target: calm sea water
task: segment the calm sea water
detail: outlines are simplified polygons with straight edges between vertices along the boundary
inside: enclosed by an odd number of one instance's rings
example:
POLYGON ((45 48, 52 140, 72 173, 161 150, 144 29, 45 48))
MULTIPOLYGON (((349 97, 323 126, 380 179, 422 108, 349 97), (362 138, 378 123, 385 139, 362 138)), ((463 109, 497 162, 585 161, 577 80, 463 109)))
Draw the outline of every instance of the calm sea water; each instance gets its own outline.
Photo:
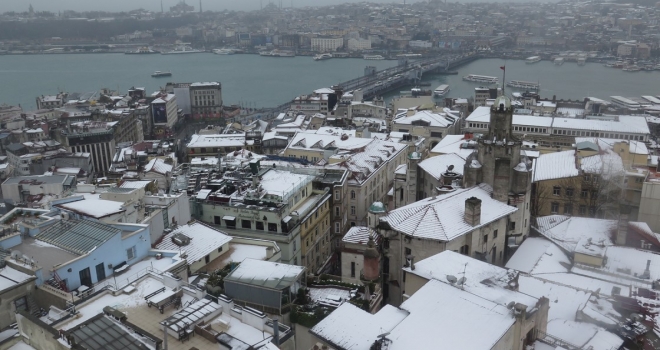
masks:
MULTIPOLYGON (((0 56, 0 103, 21 104, 26 111, 35 108, 35 96, 43 94, 53 94, 60 90, 75 92, 96 91, 104 87, 124 92, 132 86, 145 87, 150 93, 169 82, 220 81, 223 85, 223 97, 226 104, 240 104, 259 107, 276 106, 300 94, 308 93, 315 89, 332 85, 362 75, 365 67, 370 64, 382 69, 395 65, 397 61, 367 61, 359 59, 334 59, 323 61, 313 61, 311 57, 279 58, 262 57, 257 55, 221 55, 205 54, 171 55, 74 54, 70 55, 54 55, 0 56), (157 70, 174 72, 170 78, 151 78, 150 74, 157 70)), ((528 65, 523 61, 491 59, 485 59, 473 62, 460 68, 458 75, 440 76, 429 76, 424 80, 432 85, 426 89, 432 89, 441 84, 449 84, 451 89, 447 97, 471 97, 479 84, 464 82, 461 77, 468 74, 491 75, 501 77, 500 66, 507 65, 507 80, 522 80, 539 82, 541 86, 541 96, 549 97, 580 99, 591 96, 607 99, 612 95, 635 96, 660 94, 660 71, 628 73, 592 62, 582 66, 569 62, 559 67, 546 61, 528 65)), ((398 91, 387 95, 397 95, 398 91)))
POLYGON ((170 81, 177 82, 218 81, 222 83, 224 104, 247 104, 251 107, 266 107, 275 106, 318 88, 326 87, 364 74, 364 68, 370 64, 381 70, 396 65, 396 61, 367 61, 360 59, 334 59, 316 62, 310 57, 279 58, 254 55, 217 55, 205 54, 157 55, 89 54, 15 55, 0 56, 0 103, 21 104, 26 111, 35 108, 35 99, 38 95, 55 93, 60 90, 71 92, 84 92, 97 91, 101 88, 116 89, 124 93, 130 87, 146 87, 149 94, 170 81), (173 72, 173 77, 153 78, 149 76, 156 70, 173 72))
MULTIPOLYGON (((588 63, 583 66, 579 66, 574 62, 567 62, 560 66, 555 65, 549 61, 543 61, 533 64, 527 64, 522 60, 481 59, 470 63, 458 69, 459 74, 446 76, 435 75, 426 77, 423 81, 430 82, 431 86, 424 89, 432 89, 442 84, 450 84, 450 91, 445 97, 474 97, 474 88, 481 84, 462 81, 462 77, 469 74, 496 76, 502 81, 502 71, 499 67, 506 65, 506 81, 518 80, 538 82, 541 88, 540 95, 544 98, 551 98, 554 94, 557 98, 570 99, 582 99, 586 97, 596 97, 608 100, 610 96, 619 95, 629 97, 639 97, 643 95, 660 95, 660 71, 653 71, 625 72, 620 69, 608 68, 599 63, 588 63)), ((511 91, 520 91, 510 88, 506 88, 507 93, 511 91)))

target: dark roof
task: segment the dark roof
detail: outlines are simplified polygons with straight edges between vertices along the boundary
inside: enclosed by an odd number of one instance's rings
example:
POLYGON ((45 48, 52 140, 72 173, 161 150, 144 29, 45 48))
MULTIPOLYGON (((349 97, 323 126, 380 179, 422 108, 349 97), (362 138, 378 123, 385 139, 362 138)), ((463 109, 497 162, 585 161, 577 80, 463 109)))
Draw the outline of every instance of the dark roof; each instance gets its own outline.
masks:
POLYGON ((150 348, 148 347, 125 329, 113 321, 106 317, 101 315, 101 317, 91 319, 83 325, 69 333, 75 339, 75 343, 87 349, 120 350, 146 350, 150 348))
POLYGON ((61 220, 37 235, 34 238, 54 245, 71 252, 82 255, 88 253, 96 247, 100 246, 116 235, 121 234, 121 230, 105 224, 89 220, 61 220))
POLYGON ((26 147, 22 144, 18 143, 12 143, 8 145, 7 144, 6 148, 8 151, 15 152, 25 148, 26 147))

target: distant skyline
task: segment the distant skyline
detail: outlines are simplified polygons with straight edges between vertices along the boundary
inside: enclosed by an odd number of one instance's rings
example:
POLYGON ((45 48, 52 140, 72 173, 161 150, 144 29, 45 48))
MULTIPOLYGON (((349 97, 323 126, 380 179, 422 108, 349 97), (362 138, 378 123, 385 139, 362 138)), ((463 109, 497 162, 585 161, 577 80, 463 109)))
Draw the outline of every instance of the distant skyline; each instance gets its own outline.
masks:
MULTIPOLYGON (((55 12, 67 10, 86 11, 102 11, 117 12, 134 10, 141 8, 152 11, 160 11, 161 5, 161 0, 114 0, 110 1, 92 0, 1 0, 0 5, 0 13, 9 11, 24 12, 28 10, 31 3, 35 11, 48 11, 55 12)), ((245 11, 258 10, 262 2, 265 7, 271 0, 202 0, 203 10, 219 11, 228 10, 240 10, 245 11)), ((282 7, 293 7, 316 6, 323 6, 346 3, 356 3, 364 1, 362 0, 282 0, 282 7)), ((163 0, 163 6, 166 12, 180 0, 163 0)), ((199 11, 199 0, 186 0, 186 3, 195 7, 195 11, 199 11)), ((371 0, 372 2, 387 3, 403 3, 403 0, 371 0)), ((416 2, 423 0, 405 0, 409 3, 416 2)), ((279 5, 279 0, 273 0, 272 2, 279 5)))

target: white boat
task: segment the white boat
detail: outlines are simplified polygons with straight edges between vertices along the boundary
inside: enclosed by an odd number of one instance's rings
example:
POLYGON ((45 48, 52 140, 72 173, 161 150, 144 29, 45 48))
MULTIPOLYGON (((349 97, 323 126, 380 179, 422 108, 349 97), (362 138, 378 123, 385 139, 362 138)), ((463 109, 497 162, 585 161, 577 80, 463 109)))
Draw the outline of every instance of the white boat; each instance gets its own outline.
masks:
POLYGON ((437 97, 439 97, 443 96, 447 93, 448 93, 450 89, 448 84, 443 84, 439 86, 433 91, 433 95, 437 97))
POLYGON ((577 59, 577 64, 580 66, 584 66, 586 63, 586 58, 582 57, 581 57, 577 59))
POLYGON ((553 61, 555 65, 563 65, 564 63, 564 58, 560 57, 559 58, 555 58, 554 61, 553 61))
POLYGON ((295 52, 289 51, 271 50, 273 51, 265 51, 259 52, 260 56, 271 57, 295 57, 295 52))
POLYGON ((463 79, 464 81, 468 81, 482 83, 493 84, 498 83, 498 78, 496 77, 488 76, 484 76, 480 75, 470 74, 471 75, 464 76, 463 79))
POLYGON ((124 53, 126 54, 133 55, 152 54, 156 54, 161 52, 153 50, 148 47, 142 47, 137 50, 133 51, 128 51, 124 53))
POLYGON ((532 64, 541 61, 541 57, 539 56, 531 56, 526 59, 526 63, 528 64, 532 64))
POLYGON ((333 58, 333 55, 329 53, 323 53, 325 54, 320 54, 313 57, 314 60, 316 61, 325 60, 333 58))
POLYGON ((223 48, 224 49, 214 49, 213 52, 214 54, 221 55, 231 55, 235 54, 235 51, 236 50, 223 48))
POLYGON ((168 71, 169 72, 156 71, 150 76, 153 77, 157 78, 160 77, 167 77, 172 76, 172 73, 168 71))
POLYGON ((540 89, 540 85, 538 83, 532 82, 513 80, 510 81, 505 84, 510 87, 534 91, 538 91, 540 89))
POLYGON ((169 54, 187 54, 200 53, 204 53, 204 51, 195 49, 189 46, 181 46, 177 47, 174 50, 162 52, 160 53, 166 55, 169 54))
POLYGON ((384 60, 385 58, 383 56, 379 55, 365 55, 362 57, 366 60, 384 60))

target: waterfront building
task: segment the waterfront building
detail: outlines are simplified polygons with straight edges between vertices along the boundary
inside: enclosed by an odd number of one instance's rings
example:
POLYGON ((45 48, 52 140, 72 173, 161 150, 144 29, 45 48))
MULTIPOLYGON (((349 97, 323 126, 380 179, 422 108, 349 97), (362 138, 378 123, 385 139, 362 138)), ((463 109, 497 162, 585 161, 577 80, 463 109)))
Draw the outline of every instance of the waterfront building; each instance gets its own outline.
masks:
POLYGON ((326 114, 334 109, 338 101, 338 92, 330 88, 323 88, 315 90, 312 94, 306 95, 301 95, 296 97, 291 104, 290 109, 295 112, 305 114, 313 114, 317 113, 326 114))
POLYGON ((222 89, 220 82, 198 82, 190 84, 189 89, 190 97, 191 113, 192 119, 217 119, 222 117, 223 108, 222 89))
POLYGON ((67 93, 60 93, 56 95, 41 95, 36 98, 36 105, 38 110, 46 109, 49 110, 62 107, 66 103, 67 93))
POLYGON ((430 110, 419 110, 411 109, 403 113, 397 114, 391 122, 391 130, 405 133, 424 138, 428 144, 428 148, 433 148, 442 140, 443 136, 460 132, 460 117, 457 113, 446 108, 441 112, 430 110))
POLYGON ((371 48, 371 44, 372 44, 370 39, 355 38, 351 38, 347 40, 347 49, 350 51, 355 51, 370 50, 371 48))
POLYGON ((320 52, 333 52, 338 50, 338 49, 343 47, 344 41, 342 37, 332 37, 315 37, 311 38, 311 47, 313 51, 320 52))

